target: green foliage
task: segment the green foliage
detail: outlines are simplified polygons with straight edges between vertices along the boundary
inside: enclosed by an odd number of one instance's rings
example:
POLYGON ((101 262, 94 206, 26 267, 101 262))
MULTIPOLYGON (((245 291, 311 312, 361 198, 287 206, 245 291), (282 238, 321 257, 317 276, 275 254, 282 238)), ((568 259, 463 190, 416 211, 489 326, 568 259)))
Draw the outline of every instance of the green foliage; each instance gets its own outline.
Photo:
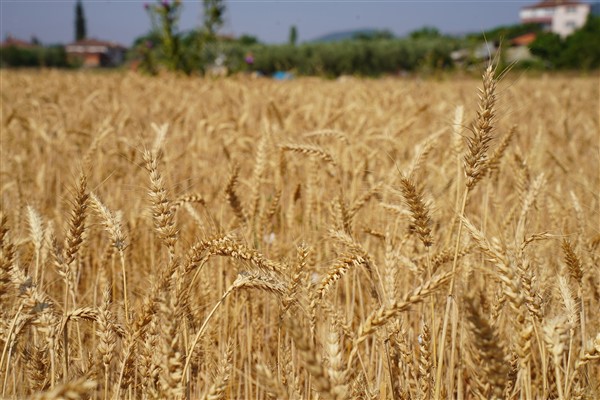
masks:
MULTIPOLYGON (((163 0, 151 5, 144 5, 152 20, 153 30, 148 34, 139 38, 135 41, 132 57, 140 61, 140 69, 145 72, 156 74, 162 66, 172 71, 180 71, 189 74, 195 71, 204 72, 205 66, 214 60, 219 51, 215 51, 217 39, 216 34, 224 22, 223 18, 225 7, 223 0, 204 0, 204 12, 202 28, 188 32, 180 32, 178 26, 182 9, 182 0, 163 0)), ((247 37, 248 41, 252 42, 251 37, 247 37)))
POLYGON ((159 63, 158 56, 159 52, 155 48, 161 44, 161 35, 159 31, 154 30, 146 35, 140 37, 135 40, 133 46, 128 55, 129 60, 138 60, 139 64, 138 68, 143 72, 152 75, 158 74, 159 68, 159 63))
POLYGON ((558 35, 550 33, 540 33, 530 47, 532 54, 536 55, 546 62, 551 68, 560 69, 580 69, 587 70, 600 68, 600 17, 592 15, 590 15, 584 26, 563 40, 558 35))
MULTIPOLYGON (((150 16, 152 23, 154 32, 158 33, 160 40, 160 46, 155 46, 147 50, 153 53, 152 55, 142 53, 143 58, 141 63, 149 62, 149 58, 154 58, 168 69, 173 71, 185 69, 185 65, 182 56, 180 44, 181 35, 178 29, 178 25, 181 11, 181 0, 176 0, 172 2, 166 0, 162 0, 154 4, 145 6, 150 16)), ((152 65, 145 65, 142 67, 150 71, 154 69, 152 65)))
POLYGON ((518 24, 514 25, 500 26, 482 33, 471 34, 466 37, 472 42, 480 42, 484 40, 491 42, 504 42, 527 33, 541 33, 542 29, 539 24, 530 23, 528 24, 518 24))
POLYGON ((63 46, 38 47, 26 48, 19 48, 12 46, 0 48, 0 66, 5 67, 42 67, 63 68, 72 66, 68 63, 65 50, 63 46))
POLYGON ((254 56, 254 69, 268 75, 280 70, 291 71, 301 75, 318 75, 332 77, 344 75, 377 76, 383 74, 391 74, 403 71, 414 71, 427 69, 448 68, 452 66, 450 53, 460 47, 460 40, 446 38, 413 40, 404 39, 382 40, 350 40, 339 42, 330 42, 308 43, 297 46, 285 45, 256 45, 242 48, 237 42, 224 47, 230 71, 239 71, 243 63, 242 56, 250 50, 254 56))
POLYGON ((237 40, 237 41, 240 45, 247 46, 255 45, 260 43, 258 39, 254 36, 245 34, 240 36, 237 40))
POLYGON ((422 28, 414 31, 409 34, 410 39, 433 39, 438 38, 442 36, 438 29, 434 27, 430 27, 426 26, 422 28))
POLYGON ((537 25, 520 25, 500 27, 478 35, 471 35, 463 39, 442 35, 436 28, 425 27, 411 33, 407 39, 395 39, 390 31, 370 31, 357 34, 351 39, 339 41, 305 43, 297 46, 297 28, 291 27, 287 45, 261 45, 254 36, 244 35, 238 39, 226 42, 217 40, 216 32, 223 25, 224 1, 204 1, 204 21, 199 29, 185 33, 177 31, 181 2, 164 0, 147 8, 155 22, 153 32, 137 40, 134 47, 135 57, 141 61, 141 68, 150 73, 156 73, 163 64, 169 69, 190 73, 195 71, 202 72, 217 59, 232 73, 253 70, 269 75, 277 71, 290 71, 302 75, 318 75, 332 77, 348 74, 366 76, 397 73, 401 71, 432 71, 453 68, 452 52, 459 49, 472 49, 481 44, 484 38, 489 42, 501 41, 506 46, 512 38, 532 31, 538 33, 537 40, 530 46, 532 53, 539 58, 517 65, 532 69, 552 68, 591 69, 600 67, 600 18, 591 16, 583 28, 565 40, 554 34, 542 32, 537 25), (251 63, 244 62, 249 53, 255 60, 251 63))
POLYGON ((590 15, 585 25, 566 39, 564 52, 562 58, 562 66, 570 68, 574 68, 587 70, 600 68, 600 16, 596 16, 590 15))
POLYGON ((204 22, 203 26, 204 30, 204 34, 208 37, 209 41, 214 39, 218 31, 223 25, 224 21, 225 5, 223 0, 203 0, 204 12, 204 22))
POLYGON ((42 65, 46 67, 55 67, 59 68, 69 67, 73 66, 69 64, 65 48, 61 45, 56 45, 43 48, 42 52, 42 65))
POLYGON ((295 25, 293 25, 290 27, 289 38, 289 44, 293 46, 295 46, 297 42, 297 29, 295 25))
POLYGON ((559 35, 550 32, 538 33, 535 41, 530 46, 531 53, 545 61, 551 66, 559 67, 561 63, 561 59, 565 46, 559 35))
POLYGON ((83 6, 81 0, 78 0, 76 4, 75 30, 75 39, 78 41, 86 38, 87 34, 86 33, 86 22, 83 10, 83 6))
POLYGON ((393 39, 394 37, 393 33, 388 30, 377 30, 373 31, 360 32, 354 35, 352 39, 357 40, 386 40, 393 39))

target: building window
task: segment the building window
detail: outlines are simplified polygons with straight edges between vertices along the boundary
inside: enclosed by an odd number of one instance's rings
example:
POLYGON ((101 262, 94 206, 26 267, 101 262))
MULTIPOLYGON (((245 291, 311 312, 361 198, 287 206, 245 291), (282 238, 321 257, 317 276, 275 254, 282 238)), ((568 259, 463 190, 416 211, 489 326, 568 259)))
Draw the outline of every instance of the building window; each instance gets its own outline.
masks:
POLYGON ((537 18, 539 18, 550 17, 554 15, 554 9, 548 8, 549 9, 545 9, 541 8, 543 9, 538 9, 533 11, 532 13, 532 17, 537 18))
POLYGON ((576 28, 576 23, 573 21, 567 21, 565 25, 567 28, 574 29, 576 28))
POLYGON ((570 7, 567 7, 567 13, 575 13, 576 11, 576 7, 572 6, 568 6, 570 7))

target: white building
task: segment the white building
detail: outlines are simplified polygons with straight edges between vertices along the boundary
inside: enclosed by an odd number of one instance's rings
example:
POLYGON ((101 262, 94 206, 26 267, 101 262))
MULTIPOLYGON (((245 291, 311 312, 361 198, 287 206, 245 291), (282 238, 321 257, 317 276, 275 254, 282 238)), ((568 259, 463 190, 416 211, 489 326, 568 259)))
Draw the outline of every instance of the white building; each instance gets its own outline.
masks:
POLYGON ((521 23, 536 23, 541 25, 546 29, 559 35, 564 38, 583 26, 585 23, 590 12, 590 5, 584 2, 567 0, 545 0, 530 6, 523 7, 520 12, 520 17, 521 23))
POLYGON ((120 65, 124 62, 127 49, 123 46, 117 43, 93 39, 83 39, 70 44, 66 46, 66 51, 68 59, 72 62, 80 61, 83 67, 115 67, 120 65))

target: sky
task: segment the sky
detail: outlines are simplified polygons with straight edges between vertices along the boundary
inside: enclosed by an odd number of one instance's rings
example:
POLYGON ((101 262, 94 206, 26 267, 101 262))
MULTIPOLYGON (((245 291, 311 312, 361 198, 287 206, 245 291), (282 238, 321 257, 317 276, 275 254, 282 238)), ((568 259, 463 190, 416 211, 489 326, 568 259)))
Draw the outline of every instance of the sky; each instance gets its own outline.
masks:
MULTIPOLYGON (((480 32, 497 26, 517 23, 520 7, 537 2, 513 0, 479 1, 466 0, 406 1, 391 0, 351 1, 285 1, 231 0, 225 2, 226 7, 225 24, 221 33, 237 36, 244 34, 252 35, 267 43, 283 43, 288 40, 290 27, 294 24, 297 28, 299 41, 309 41, 325 34, 341 31, 366 28, 387 29, 400 36, 425 26, 434 26, 444 33, 455 33, 480 32)), ((9 34, 20 39, 29 40, 35 35, 43 44, 68 43, 74 39, 75 0, 0 0, 0 34, 3 41, 9 34)), ((130 0, 83 0, 88 37, 119 42, 124 45, 131 45, 135 38, 149 31, 151 27, 150 19, 144 9, 144 1, 130 0)), ((202 16, 202 1, 183 1, 183 10, 179 28, 186 31, 200 25, 202 16)))

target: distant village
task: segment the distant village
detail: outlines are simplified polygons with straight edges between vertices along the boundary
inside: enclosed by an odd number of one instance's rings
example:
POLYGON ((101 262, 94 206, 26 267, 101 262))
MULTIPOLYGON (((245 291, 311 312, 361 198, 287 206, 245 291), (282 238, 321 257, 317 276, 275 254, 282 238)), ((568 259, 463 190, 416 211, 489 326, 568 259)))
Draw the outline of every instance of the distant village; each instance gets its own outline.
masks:
MULTIPOLYGON (((89 38, 84 38, 63 46, 67 55, 67 59, 70 64, 77 65, 83 67, 117 67, 122 65, 125 61, 128 48, 125 46, 115 42, 89 38)), ((27 41, 8 35, 1 45, 2 48, 33 49, 42 45, 33 41, 27 41)))
MULTIPOLYGON (((529 24, 538 25, 542 31, 555 33, 564 39, 582 27, 590 14, 600 15, 600 3, 591 4, 579 1, 559 0, 544 0, 534 4, 522 7, 519 14, 520 23, 524 25, 529 24)), ((529 60, 534 58, 528 46, 536 40, 538 34, 534 32, 528 32, 512 38, 508 38, 510 46, 507 50, 506 59, 510 62, 529 60)), ((476 57, 483 58, 493 56, 498 47, 499 43, 483 43, 476 51, 476 57)), ((453 58, 458 61, 465 57, 465 50, 460 50, 452 54, 453 58)))
MULTIPOLYGON (((583 26, 590 14, 600 15, 600 1, 592 4, 586 2, 565 0, 545 0, 521 8, 519 15, 520 24, 540 27, 542 32, 552 32, 564 39, 571 35, 583 26)), ((128 59, 127 54, 130 49, 122 44, 96 38, 83 37, 78 40, 63 46, 67 62, 73 66, 88 68, 102 68, 120 67, 124 65, 128 59)), ((538 32, 526 32, 515 37, 505 38, 509 45, 504 56, 510 62, 535 59, 528 48, 536 39, 538 32)), ((476 58, 483 59, 492 57, 500 43, 483 43, 474 49, 458 49, 451 53, 452 60, 458 65, 468 58, 476 58)), ((35 38, 29 41, 14 37, 9 33, 1 43, 1 49, 31 50, 42 47, 40 40, 35 38)), ((132 65, 136 65, 135 60, 130 60, 132 65)))

